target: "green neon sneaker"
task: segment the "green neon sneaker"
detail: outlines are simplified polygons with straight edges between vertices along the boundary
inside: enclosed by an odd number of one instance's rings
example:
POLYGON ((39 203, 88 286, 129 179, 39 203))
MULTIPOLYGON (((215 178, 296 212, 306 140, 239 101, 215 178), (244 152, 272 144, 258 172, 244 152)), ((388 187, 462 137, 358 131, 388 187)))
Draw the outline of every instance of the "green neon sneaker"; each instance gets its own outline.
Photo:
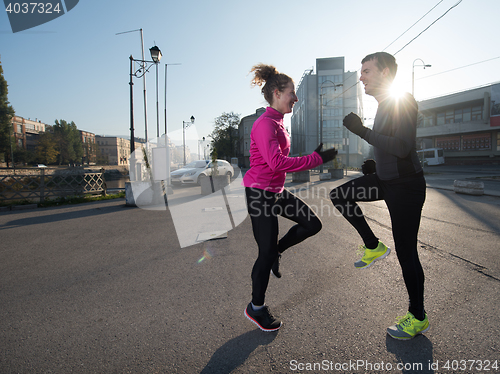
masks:
POLYGON ((401 317, 397 317, 397 320, 396 324, 388 328, 387 332, 392 338, 400 340, 408 340, 414 338, 416 335, 425 333, 429 328, 429 323, 428 318, 426 313, 425 315, 425 319, 422 321, 417 320, 412 313, 408 312, 405 316, 401 317))
POLYGON ((359 247, 359 253, 364 253, 363 257, 354 264, 355 268, 360 269, 365 269, 371 266, 375 261, 380 260, 388 256, 390 252, 390 248, 385 245, 381 242, 379 242, 377 248, 373 249, 368 249, 364 245, 359 247))

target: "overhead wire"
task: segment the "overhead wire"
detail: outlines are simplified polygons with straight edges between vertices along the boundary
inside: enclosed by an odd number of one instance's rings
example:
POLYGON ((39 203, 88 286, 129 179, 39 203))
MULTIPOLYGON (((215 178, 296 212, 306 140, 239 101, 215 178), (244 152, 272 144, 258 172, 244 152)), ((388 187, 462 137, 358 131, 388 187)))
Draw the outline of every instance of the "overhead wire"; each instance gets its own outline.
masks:
MULTIPOLYGON (((441 19, 453 9, 459 5, 463 0, 459 0, 455 5, 451 6, 448 10, 435 20, 428 26, 416 36, 407 43, 400 49, 396 53, 392 54, 395 55, 400 52, 414 41, 419 37, 432 26, 441 19)), ((440 4, 445 0, 441 0, 433 7, 411 26, 392 42, 382 51, 384 51, 398 40, 418 23, 440 4)), ((342 96, 346 92, 350 91, 350 90, 358 85, 359 81, 356 82, 356 83, 344 90, 342 94, 335 96, 332 100, 342 96)), ((452 69, 445 72, 447 72, 470 66, 481 63, 482 62, 472 64, 463 67, 452 69)), ((481 62, 491 61, 495 59, 500 58, 500 56, 495 58, 483 61, 481 62)), ((440 74, 446 73, 444 72, 428 76, 426 78, 440 74)), ((361 70, 362 69, 357 69, 353 74, 361 70)))
POLYGON ((463 66, 455 68, 445 71, 438 73, 437 73, 423 77, 416 79, 417 80, 425 79, 431 77, 446 73, 464 68, 479 64, 497 59, 499 59, 500 57, 500 56, 493 58, 470 64, 463 66))
MULTIPOLYGON (((421 32, 414 38, 404 46, 399 51, 394 54, 394 56, 416 39, 427 30, 440 19, 444 17, 449 11, 459 5, 462 1, 463 0, 459 0, 455 5, 450 8, 442 15, 421 32)), ((441 3, 445 0, 440 0, 438 3, 427 12, 418 20, 391 43, 385 48, 384 47, 384 51, 395 42, 399 39, 418 23, 441 3)), ((359 84, 359 80, 357 82, 348 88, 342 91, 345 93, 359 84)), ((355 73, 357 73, 361 69, 357 69, 355 73)), ((334 99, 341 96, 342 95, 337 95, 339 96, 334 97, 334 99)))
POLYGON ((399 50, 395 53, 394 52, 394 56, 401 51, 407 46, 410 44, 420 36, 438 21, 443 18, 446 14, 459 5, 462 1, 463 0, 459 0, 456 4, 449 8, 444 14, 439 17, 426 28, 422 31, 405 45, 399 50))
POLYGON ((385 51, 388 48, 394 43, 398 40, 407 32, 412 28, 426 16, 433 10, 441 3, 445 0, 442 0, 438 3, 425 14, 411 26, 405 31, 397 38, 381 51, 385 51))

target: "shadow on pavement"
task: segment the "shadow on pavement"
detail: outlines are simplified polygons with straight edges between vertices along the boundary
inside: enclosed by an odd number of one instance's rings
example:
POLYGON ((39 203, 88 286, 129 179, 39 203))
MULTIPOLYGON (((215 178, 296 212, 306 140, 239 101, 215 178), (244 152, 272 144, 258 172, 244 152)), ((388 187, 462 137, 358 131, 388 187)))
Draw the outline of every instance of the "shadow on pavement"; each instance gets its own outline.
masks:
POLYGON ((200 374, 226 374, 230 373, 245 362, 252 352, 260 346, 270 344, 276 337, 278 333, 270 332, 264 332, 258 329, 255 329, 237 337, 229 341, 219 348, 213 355, 210 360, 200 374))
MULTIPOLYGON (((87 217, 98 215, 113 213, 118 210, 123 209, 124 205, 123 199, 110 200, 101 202, 90 203, 86 203, 84 209, 66 211, 59 213, 54 213, 59 209, 63 210, 63 209, 74 206, 68 205, 64 205, 60 207, 52 208, 47 209, 46 214, 25 218, 16 219, 9 221, 2 225, 0 225, 0 230, 17 227, 65 221, 71 219, 87 217), (115 204, 117 200, 121 203, 119 205, 115 204)), ((33 212, 40 213, 42 208, 39 210, 33 212)), ((28 211, 20 211, 25 213, 28 211)))
POLYGON ((420 335, 408 341, 395 340, 388 335, 386 337, 386 345, 387 351, 394 354, 400 366, 401 373, 408 373, 431 374, 435 373, 433 365, 433 346, 431 341, 424 335, 420 335))
POLYGON ((490 228, 493 232, 498 233, 500 232, 500 223, 496 216, 487 216, 485 212, 479 213, 477 209, 473 206, 478 203, 478 197, 469 195, 459 194, 442 193, 443 196, 450 200, 450 202, 459 208, 466 214, 472 217, 486 226, 490 228))

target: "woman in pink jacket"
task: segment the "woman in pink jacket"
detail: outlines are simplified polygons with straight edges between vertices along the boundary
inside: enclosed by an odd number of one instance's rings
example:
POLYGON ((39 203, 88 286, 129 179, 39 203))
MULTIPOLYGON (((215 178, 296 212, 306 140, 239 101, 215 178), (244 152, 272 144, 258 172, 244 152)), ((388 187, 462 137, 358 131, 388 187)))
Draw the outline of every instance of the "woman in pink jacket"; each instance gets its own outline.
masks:
POLYGON ((245 310, 245 315, 263 331, 277 331, 281 326, 281 321, 275 318, 264 303, 265 295, 271 270, 276 277, 280 278, 279 263, 281 254, 288 248, 319 232, 322 227, 321 221, 305 202, 284 188, 286 173, 312 169, 335 158, 337 152, 334 148, 321 152, 322 144, 310 155, 299 157, 288 157, 290 150, 290 137, 283 125, 284 114, 291 113, 294 105, 298 100, 295 91, 293 80, 288 76, 278 72, 274 66, 260 64, 253 67, 251 71, 255 74, 251 85, 263 86, 261 91, 269 105, 264 113, 254 123, 251 133, 250 156, 250 168, 242 179, 245 187, 248 212, 251 218, 253 233, 258 246, 258 256, 252 270, 252 300, 245 310), (296 223, 279 241, 278 216, 282 216, 296 223))

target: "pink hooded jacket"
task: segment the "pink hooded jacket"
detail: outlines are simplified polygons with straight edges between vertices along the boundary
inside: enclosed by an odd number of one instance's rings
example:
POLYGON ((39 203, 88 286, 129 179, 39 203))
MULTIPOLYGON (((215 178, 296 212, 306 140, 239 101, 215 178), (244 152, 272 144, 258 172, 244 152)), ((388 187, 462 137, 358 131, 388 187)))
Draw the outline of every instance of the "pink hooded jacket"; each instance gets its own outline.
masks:
POLYGON ((284 115, 271 107, 267 107, 266 112, 261 115, 255 122, 251 131, 250 158, 250 168, 246 173, 243 179, 243 186, 250 187, 270 191, 275 193, 279 193, 283 191, 286 177, 286 172, 296 172, 315 168, 323 163, 321 156, 316 151, 310 155, 299 157, 288 157, 290 150, 290 137, 283 125, 283 119, 284 115))

